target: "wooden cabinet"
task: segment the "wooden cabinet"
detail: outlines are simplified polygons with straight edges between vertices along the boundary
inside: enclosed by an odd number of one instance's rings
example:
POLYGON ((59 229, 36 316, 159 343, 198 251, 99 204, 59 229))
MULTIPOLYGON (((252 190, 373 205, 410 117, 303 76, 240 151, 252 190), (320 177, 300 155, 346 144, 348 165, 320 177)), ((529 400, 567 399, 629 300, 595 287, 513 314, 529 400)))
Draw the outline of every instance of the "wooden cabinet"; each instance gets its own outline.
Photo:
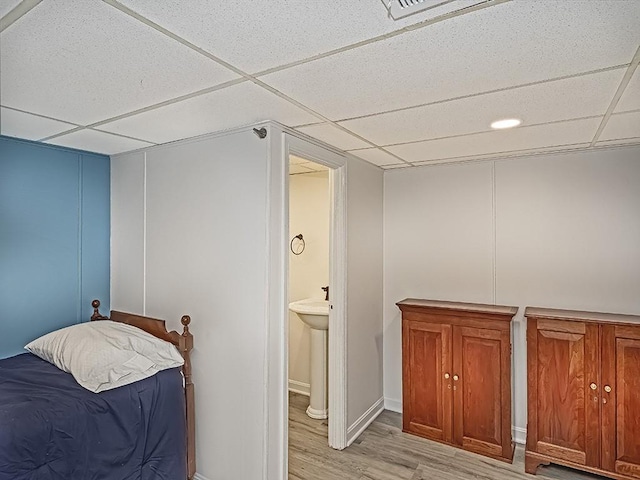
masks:
POLYGON ((513 459, 513 445, 511 433, 511 321, 518 307, 499 306, 411 299, 405 299, 397 304, 402 312, 403 352, 403 431, 509 462, 513 459))
POLYGON ((621 480, 640 479, 640 316, 605 314, 528 307, 525 312, 527 320, 528 390, 528 420, 525 470, 534 474, 540 464, 557 463, 621 480))

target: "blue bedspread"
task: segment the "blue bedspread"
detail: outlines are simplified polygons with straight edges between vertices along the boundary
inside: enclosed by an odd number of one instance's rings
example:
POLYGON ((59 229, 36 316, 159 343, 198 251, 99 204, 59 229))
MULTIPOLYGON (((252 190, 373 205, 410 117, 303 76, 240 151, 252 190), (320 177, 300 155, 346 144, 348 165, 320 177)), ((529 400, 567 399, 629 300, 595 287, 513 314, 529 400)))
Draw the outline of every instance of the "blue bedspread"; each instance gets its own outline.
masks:
POLYGON ((72 376, 31 354, 23 354, 0 361, 0 480, 182 480, 186 478, 184 396, 182 386, 182 378, 179 369, 165 370, 145 380, 98 394, 93 393, 79 386, 72 376))

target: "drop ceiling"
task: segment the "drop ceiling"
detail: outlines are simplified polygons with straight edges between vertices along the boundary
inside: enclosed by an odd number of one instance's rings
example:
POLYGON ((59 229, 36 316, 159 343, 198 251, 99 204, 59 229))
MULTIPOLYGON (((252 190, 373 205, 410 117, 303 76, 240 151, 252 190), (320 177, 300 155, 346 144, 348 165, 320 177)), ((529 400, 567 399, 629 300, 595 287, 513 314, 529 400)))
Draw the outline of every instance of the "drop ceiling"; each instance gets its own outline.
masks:
POLYGON ((289 164, 289 175, 296 175, 322 172, 328 170, 328 167, 308 160, 294 155, 290 155, 289 164))
MULTIPOLYGON (((393 21, 383 0, 325 1, 286 0, 221 2, 212 0, 4 0, 0 5, 0 132, 7 135, 109 154, 114 154, 272 119, 344 150, 384 169, 617 145, 640 144, 640 0, 455 0, 445 5, 393 21), (490 122, 510 117, 522 118, 522 125, 511 130, 493 131, 490 122)), ((300 173, 313 168, 298 162, 300 173)))

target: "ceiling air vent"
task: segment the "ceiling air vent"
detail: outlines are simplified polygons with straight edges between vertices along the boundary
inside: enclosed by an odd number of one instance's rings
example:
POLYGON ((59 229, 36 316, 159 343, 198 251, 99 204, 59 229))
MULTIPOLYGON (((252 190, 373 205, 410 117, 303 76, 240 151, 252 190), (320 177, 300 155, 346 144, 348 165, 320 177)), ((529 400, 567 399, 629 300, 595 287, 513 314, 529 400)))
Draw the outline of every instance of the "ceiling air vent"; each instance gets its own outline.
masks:
POLYGON ((392 0, 387 2, 389 13, 395 19, 401 18, 406 16, 432 8, 448 3, 452 3, 452 0, 392 0))
POLYGON ((395 20, 417 13, 433 9, 434 16, 442 15, 468 7, 475 4, 481 3, 486 0, 382 0, 386 6, 391 17, 395 20))

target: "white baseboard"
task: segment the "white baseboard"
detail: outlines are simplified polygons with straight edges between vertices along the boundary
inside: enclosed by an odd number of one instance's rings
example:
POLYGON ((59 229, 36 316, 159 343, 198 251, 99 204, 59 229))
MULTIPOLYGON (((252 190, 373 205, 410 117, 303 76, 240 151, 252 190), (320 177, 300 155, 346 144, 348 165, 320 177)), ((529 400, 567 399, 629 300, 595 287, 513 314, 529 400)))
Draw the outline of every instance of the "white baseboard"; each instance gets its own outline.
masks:
POLYGON ((208 478, 198 473, 196 473, 193 478, 195 480, 209 480, 208 478))
POLYGON ((384 408, 393 412, 400 413, 402 413, 402 401, 396 399, 384 398, 384 408))
POLYGON ((374 403, 362 416, 347 429, 347 446, 349 446, 382 412, 384 409, 384 398, 381 398, 374 403))
POLYGON ((516 427, 514 426, 512 429, 512 433, 514 441, 518 444, 522 445, 526 444, 526 435, 527 431, 526 428, 516 427))
POLYGON ((288 391, 308 396, 310 396, 310 384, 297 381, 289 379, 288 382, 288 391))

